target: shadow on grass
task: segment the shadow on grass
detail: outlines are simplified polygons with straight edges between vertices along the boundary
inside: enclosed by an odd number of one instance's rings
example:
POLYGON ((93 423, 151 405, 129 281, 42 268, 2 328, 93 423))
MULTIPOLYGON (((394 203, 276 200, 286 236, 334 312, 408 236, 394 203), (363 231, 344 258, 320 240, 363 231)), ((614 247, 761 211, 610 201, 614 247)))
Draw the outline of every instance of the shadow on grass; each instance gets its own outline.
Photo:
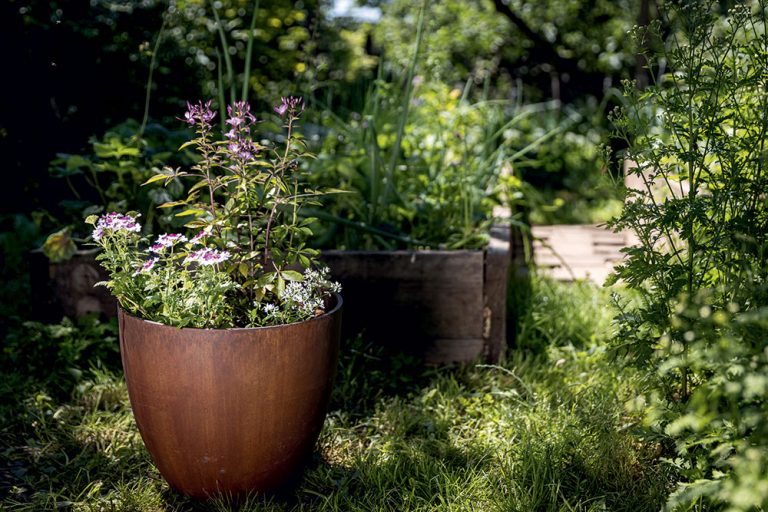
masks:
POLYGON ((0 434, 3 444, 0 471, 0 508, 15 512, 54 510, 217 511, 304 510, 352 511, 395 510, 658 510, 664 483, 647 459, 629 460, 636 451, 629 436, 617 430, 620 407, 609 379, 580 382, 581 375, 598 375, 607 368, 584 361, 553 368, 545 356, 513 359, 505 368, 476 368, 472 365, 437 369, 424 366, 412 357, 389 353, 359 337, 343 342, 338 373, 326 423, 316 450, 300 475, 273 493, 254 496, 239 505, 224 498, 201 504, 171 491, 153 466, 137 433, 120 371, 91 370, 70 385, 69 396, 45 394, 47 382, 23 377, 15 371, 0 389, 3 399, 14 397, 15 405, 2 406, 0 434))

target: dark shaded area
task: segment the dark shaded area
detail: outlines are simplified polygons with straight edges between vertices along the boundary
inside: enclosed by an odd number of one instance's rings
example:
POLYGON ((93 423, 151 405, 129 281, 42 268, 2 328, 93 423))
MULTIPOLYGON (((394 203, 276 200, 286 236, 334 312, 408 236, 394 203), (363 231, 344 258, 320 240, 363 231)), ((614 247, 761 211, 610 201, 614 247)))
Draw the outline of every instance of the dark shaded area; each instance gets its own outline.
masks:
MULTIPOLYGON (((14 177, 14 191, 2 205, 3 212, 28 212, 36 208, 52 209, 60 192, 61 183, 47 179, 49 161, 59 152, 77 152, 83 149, 89 137, 102 133, 107 128, 129 117, 141 118, 149 65, 146 49, 161 27, 165 5, 160 2, 125 4, 122 10, 111 9, 101 2, 13 1, 0 4, 0 45, 5 49, 4 107, 0 119, 0 150, 4 156, 4 175, 14 177)), ((171 91, 162 83, 163 95, 169 103, 176 94, 196 89, 194 81, 176 80, 171 91)), ((161 107, 152 114, 164 115, 161 107)), ((155 79, 162 79, 162 72, 155 79)))

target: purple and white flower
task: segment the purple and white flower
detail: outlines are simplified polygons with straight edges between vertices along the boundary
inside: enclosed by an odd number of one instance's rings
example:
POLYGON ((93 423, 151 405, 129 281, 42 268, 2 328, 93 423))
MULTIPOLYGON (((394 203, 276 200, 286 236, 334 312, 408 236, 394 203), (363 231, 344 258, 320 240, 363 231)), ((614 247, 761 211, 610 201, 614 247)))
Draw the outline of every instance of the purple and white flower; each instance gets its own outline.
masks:
POLYGON ((256 122, 256 118, 251 114, 249 102, 239 101, 227 107, 228 118, 225 122, 235 128, 252 124, 256 122))
POLYGON ((133 273, 133 277, 150 271, 155 265, 159 261, 159 257, 154 257, 144 262, 140 269, 133 273))
POLYGON ((189 241, 192 246, 196 245, 202 241, 208 234, 205 229, 200 231, 200 232, 191 239, 189 241))
POLYGON ((179 234, 166 234, 159 235, 155 242, 149 249, 151 252, 158 253, 164 249, 172 246, 180 242, 186 242, 187 238, 183 235, 179 234))
POLYGON ((194 125, 198 124, 209 125, 214 118, 215 118, 216 112, 211 110, 211 100, 204 103, 201 101, 195 105, 187 102, 187 110, 185 113, 183 121, 190 125, 194 125))
POLYGON ((208 248, 204 248, 188 254, 184 261, 185 265, 193 262, 203 266, 207 266, 221 263, 228 260, 231 255, 228 251, 221 251, 208 248))
POLYGON ((141 227, 133 217, 115 212, 112 212, 100 217, 92 234, 94 241, 100 241, 107 232, 117 233, 122 231, 127 232, 137 233, 141 231, 141 227))
POLYGON ((305 107, 303 98, 297 97, 281 97, 281 104, 273 109, 278 115, 282 117, 289 111, 293 116, 298 112, 303 112, 305 107))

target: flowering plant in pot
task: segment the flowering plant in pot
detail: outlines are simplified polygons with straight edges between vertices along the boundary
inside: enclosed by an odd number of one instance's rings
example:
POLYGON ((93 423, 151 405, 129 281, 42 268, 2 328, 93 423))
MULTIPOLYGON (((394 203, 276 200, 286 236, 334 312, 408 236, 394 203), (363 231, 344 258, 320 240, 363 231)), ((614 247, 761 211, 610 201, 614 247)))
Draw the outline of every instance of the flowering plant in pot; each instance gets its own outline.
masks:
POLYGON ((190 233, 165 233, 151 240, 142 237, 137 213, 114 213, 86 219, 95 227, 92 238, 103 250, 99 259, 111 278, 103 283, 118 299, 121 352, 134 414, 142 437, 160 472, 176 490, 202 499, 215 494, 239 495, 276 486, 294 472, 313 446, 323 422, 338 353, 341 301, 338 284, 328 281, 325 269, 314 269, 317 252, 306 247, 310 221, 298 215, 302 205, 317 195, 304 187, 299 162, 306 152, 295 127, 304 107, 299 98, 284 98, 275 111, 283 121, 286 134, 281 144, 255 142, 253 132, 257 121, 244 101, 228 106, 227 132, 222 140, 215 140, 211 102, 189 105, 183 120, 195 129, 197 136, 181 147, 194 146, 201 158, 187 170, 166 168, 146 182, 194 180, 185 199, 160 205, 166 208, 182 208, 176 215, 189 218, 190 233))

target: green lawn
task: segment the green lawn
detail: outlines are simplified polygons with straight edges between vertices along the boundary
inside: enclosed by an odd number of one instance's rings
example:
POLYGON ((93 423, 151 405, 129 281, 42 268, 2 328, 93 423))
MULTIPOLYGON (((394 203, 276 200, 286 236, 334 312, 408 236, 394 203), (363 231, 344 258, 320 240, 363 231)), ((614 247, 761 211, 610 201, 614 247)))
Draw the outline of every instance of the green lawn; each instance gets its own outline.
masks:
MULTIPOLYGON (((500 366, 471 365, 441 369, 424 368, 404 356, 390 356, 360 339, 345 341, 330 412, 314 454, 301 479, 272 496, 254 496, 241 510, 331 510, 335 511, 422 510, 532 511, 537 510, 659 510, 670 491, 672 476, 657 459, 660 448, 636 435, 640 419, 628 406, 642 391, 642 377, 611 354, 603 345, 610 333, 610 308, 605 293, 583 284, 574 286, 536 280, 527 307, 521 309, 521 348, 511 350, 507 362, 500 366)), ((77 326, 28 324, 11 330, 2 359, 4 373, 0 387, 0 510, 19 511, 62 510, 102 511, 231 510, 225 501, 197 504, 173 493, 152 465, 134 424, 115 349, 114 327, 90 322, 77 326)))

